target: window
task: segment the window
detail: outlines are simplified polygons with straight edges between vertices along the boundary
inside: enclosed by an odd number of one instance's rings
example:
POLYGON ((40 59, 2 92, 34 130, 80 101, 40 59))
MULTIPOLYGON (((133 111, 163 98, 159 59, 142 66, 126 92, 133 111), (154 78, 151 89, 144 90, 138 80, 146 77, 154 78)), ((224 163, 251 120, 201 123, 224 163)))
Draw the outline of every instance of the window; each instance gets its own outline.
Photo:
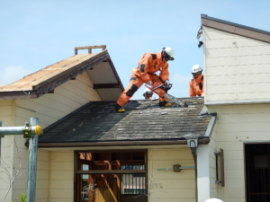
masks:
POLYGON ((270 200, 270 144, 246 144, 245 147, 245 152, 246 186, 246 192, 247 202, 269 202, 270 200))
POLYGON ((108 152, 100 151, 75 151, 75 181, 76 187, 75 194, 77 202, 88 202, 111 201, 118 202, 116 201, 126 202, 141 201, 139 202, 147 201, 146 194, 147 194, 146 183, 146 151, 138 150, 134 151, 112 151, 108 152))

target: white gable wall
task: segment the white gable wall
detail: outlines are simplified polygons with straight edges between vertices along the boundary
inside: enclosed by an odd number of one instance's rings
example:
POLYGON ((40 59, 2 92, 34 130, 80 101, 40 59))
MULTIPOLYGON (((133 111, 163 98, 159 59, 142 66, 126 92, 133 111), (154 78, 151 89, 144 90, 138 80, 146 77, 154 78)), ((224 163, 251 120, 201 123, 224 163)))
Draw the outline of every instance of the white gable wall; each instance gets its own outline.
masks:
POLYGON ((246 202, 245 191, 245 161, 244 144, 252 142, 270 142, 269 136, 270 132, 269 126, 270 118, 270 78, 270 43, 268 43, 253 39, 203 26, 205 66, 205 102, 210 112, 218 112, 217 121, 211 137, 211 141, 209 145, 210 166, 211 177, 211 196, 220 198, 227 202, 246 202), (219 150, 221 147, 224 151, 225 175, 225 187, 215 184, 215 165, 214 152, 219 150))
POLYGON ((85 72, 76 78, 76 80, 71 80, 56 88, 53 94, 46 94, 37 99, 18 99, 16 103, 17 108, 16 111, 17 124, 21 124, 25 122, 24 121, 29 119, 29 113, 33 116, 39 117, 40 125, 44 128, 51 124, 90 101, 99 101, 100 97, 92 87, 94 86, 89 79, 88 75, 85 72))
POLYGON ((206 77, 205 86, 206 91, 205 94, 205 103, 208 104, 241 103, 260 102, 270 102, 270 44, 268 43, 248 38, 206 27, 203 26, 205 63, 205 73, 206 77))

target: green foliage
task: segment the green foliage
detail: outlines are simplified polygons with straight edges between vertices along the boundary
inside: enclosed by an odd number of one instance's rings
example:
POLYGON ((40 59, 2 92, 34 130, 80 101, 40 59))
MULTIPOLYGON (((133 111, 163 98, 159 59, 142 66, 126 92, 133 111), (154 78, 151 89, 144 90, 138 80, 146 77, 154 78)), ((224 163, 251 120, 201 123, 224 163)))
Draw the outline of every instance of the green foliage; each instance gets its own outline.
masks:
POLYGON ((20 195, 21 202, 27 202, 27 198, 25 194, 24 193, 20 195))

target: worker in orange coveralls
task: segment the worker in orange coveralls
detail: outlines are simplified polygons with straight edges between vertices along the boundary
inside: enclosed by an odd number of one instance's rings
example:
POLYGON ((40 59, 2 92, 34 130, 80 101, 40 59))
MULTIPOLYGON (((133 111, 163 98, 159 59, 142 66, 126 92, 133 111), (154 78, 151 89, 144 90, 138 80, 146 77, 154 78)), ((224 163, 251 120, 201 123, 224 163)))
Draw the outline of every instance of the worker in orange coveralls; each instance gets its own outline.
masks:
POLYGON ((174 52, 172 48, 167 47, 162 49, 161 53, 145 53, 138 63, 138 67, 136 67, 132 70, 132 74, 130 80, 129 86, 122 92, 120 96, 116 102, 116 112, 123 112, 125 111, 124 107, 125 105, 133 95, 140 87, 143 83, 147 83, 149 85, 154 87, 158 86, 162 83, 164 88, 161 87, 153 91, 159 95, 159 105, 166 107, 173 105, 163 96, 172 85, 169 81, 168 62, 170 60, 174 60, 174 52), (155 74, 158 70, 160 72, 159 76, 155 74))
POLYGON ((193 79, 190 81, 189 86, 189 92, 190 96, 203 96, 204 94, 204 89, 203 79, 204 77, 202 73, 203 70, 202 69, 198 64, 192 66, 192 71, 193 79))

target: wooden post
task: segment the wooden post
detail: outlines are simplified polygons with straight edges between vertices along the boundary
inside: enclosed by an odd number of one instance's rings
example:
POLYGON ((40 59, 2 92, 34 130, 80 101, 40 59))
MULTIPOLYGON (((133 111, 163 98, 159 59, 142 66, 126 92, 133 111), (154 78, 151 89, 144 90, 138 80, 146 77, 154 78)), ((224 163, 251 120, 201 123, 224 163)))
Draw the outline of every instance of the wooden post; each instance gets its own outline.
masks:
MULTIPOLYGON (((37 153, 38 139, 38 135, 33 135, 33 136, 29 138, 29 152, 28 175, 27 194, 27 202, 35 202, 36 184, 36 179, 37 161, 37 153)), ((39 120, 38 119, 38 118, 31 117, 30 120, 30 125, 33 126, 38 125, 39 120)))

